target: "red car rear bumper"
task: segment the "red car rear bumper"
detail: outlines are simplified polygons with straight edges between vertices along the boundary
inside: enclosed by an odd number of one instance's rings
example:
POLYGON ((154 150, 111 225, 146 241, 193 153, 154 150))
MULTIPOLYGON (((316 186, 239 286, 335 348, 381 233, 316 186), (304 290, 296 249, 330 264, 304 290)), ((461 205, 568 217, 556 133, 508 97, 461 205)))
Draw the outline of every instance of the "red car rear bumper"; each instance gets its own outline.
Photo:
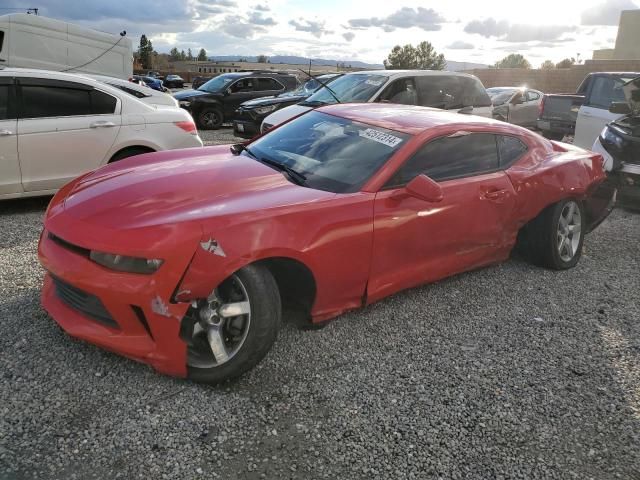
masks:
POLYGON ((154 276, 140 275, 109 271, 93 262, 86 257, 63 246, 51 239, 46 231, 42 235, 39 248, 40 261, 47 271, 41 297, 43 307, 68 334, 129 358, 148 364, 158 371, 170 375, 186 377, 186 344, 179 338, 180 324, 189 304, 173 304, 168 301, 182 272, 163 271, 164 265, 154 276))

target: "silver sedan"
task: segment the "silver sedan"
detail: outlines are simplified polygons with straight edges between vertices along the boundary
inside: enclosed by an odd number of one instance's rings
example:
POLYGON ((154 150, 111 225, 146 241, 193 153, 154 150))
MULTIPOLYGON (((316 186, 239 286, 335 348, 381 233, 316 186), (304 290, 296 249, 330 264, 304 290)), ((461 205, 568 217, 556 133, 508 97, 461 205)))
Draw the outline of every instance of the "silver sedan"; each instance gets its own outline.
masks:
POLYGON ((520 87, 493 87, 486 90, 492 101, 493 108, 492 113, 493 118, 503 121, 527 127, 535 127, 541 102, 542 102, 543 93, 537 90, 520 87))

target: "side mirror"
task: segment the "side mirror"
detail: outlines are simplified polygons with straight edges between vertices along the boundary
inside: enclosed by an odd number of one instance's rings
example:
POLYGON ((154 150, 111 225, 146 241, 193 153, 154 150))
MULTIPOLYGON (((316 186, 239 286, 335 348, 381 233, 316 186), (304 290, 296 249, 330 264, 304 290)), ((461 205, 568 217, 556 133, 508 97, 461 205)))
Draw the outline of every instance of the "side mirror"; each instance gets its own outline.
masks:
POLYGON ((224 93, 226 94, 224 95, 230 95, 232 92, 231 88, 227 88, 229 89, 226 89, 224 93))
POLYGON ((621 114, 626 115, 631 113, 631 109, 628 103, 624 102, 612 102, 609 108, 609 112, 616 114, 621 114))
POLYGON ((442 201, 443 197, 443 193, 440 185, 430 178, 422 174, 417 176, 406 185, 404 191, 410 196, 427 202, 434 203, 442 201))

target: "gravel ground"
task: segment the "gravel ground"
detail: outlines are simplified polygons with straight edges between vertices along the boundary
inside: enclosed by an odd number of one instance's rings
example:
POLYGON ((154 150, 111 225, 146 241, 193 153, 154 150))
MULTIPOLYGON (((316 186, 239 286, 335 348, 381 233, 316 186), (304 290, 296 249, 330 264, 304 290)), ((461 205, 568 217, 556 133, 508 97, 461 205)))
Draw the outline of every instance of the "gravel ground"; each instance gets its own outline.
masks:
POLYGON ((225 387, 209 387, 158 375, 147 367, 67 337, 40 308, 38 299, 42 273, 35 255, 46 199, 1 203, 0 212, 0 479, 62 478, 247 479, 381 478, 488 479, 640 479, 640 294, 639 215, 619 209, 586 240, 586 252, 577 268, 562 273, 535 268, 517 257, 501 265, 468 273, 431 285, 406 291, 362 310, 343 315, 320 331, 302 331, 287 322, 272 352, 254 371, 225 387))

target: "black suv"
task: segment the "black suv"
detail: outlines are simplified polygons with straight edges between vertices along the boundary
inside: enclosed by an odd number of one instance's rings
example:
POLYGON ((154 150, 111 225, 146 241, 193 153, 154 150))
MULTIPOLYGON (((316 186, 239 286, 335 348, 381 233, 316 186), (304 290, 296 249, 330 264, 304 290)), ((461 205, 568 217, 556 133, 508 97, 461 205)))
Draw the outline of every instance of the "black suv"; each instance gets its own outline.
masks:
POLYGON ((195 90, 188 90, 174 94, 181 107, 190 111, 200 129, 217 129, 226 121, 230 120, 238 106, 245 101, 260 97, 279 94, 297 87, 298 81, 296 76, 288 73, 252 71, 222 74, 210 80, 195 90))

